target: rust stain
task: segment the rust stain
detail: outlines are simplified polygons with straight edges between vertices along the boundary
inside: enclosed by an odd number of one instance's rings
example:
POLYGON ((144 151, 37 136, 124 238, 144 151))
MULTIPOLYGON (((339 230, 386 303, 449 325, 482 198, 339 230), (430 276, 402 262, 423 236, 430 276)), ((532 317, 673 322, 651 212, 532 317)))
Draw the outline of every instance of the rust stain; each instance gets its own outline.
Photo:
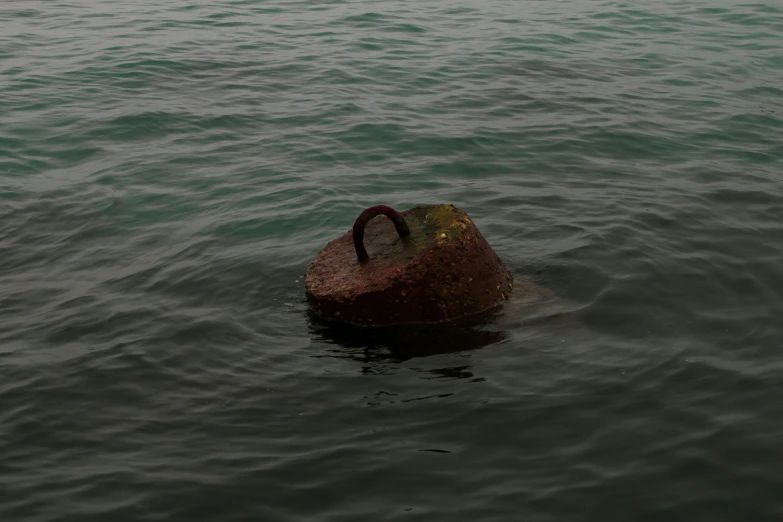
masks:
POLYGON ((362 326, 383 326, 408 323, 432 323, 450 321, 487 311, 504 301, 512 287, 513 277, 466 214, 453 205, 425 205, 401 213, 410 230, 410 236, 400 238, 389 218, 379 217, 368 222, 364 235, 364 244, 370 257, 368 262, 359 264, 350 231, 327 244, 311 263, 305 277, 306 295, 313 311, 321 317, 362 326))

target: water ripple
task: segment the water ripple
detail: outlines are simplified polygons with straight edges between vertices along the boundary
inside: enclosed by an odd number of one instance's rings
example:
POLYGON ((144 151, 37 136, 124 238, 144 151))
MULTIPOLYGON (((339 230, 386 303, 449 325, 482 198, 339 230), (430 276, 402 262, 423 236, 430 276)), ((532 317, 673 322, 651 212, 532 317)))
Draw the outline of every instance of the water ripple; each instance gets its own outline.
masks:
POLYGON ((782 9, 773 3, 668 1, 643 6, 614 2, 500 2, 414 3, 271 1, 75 3, 8 0, 2 4, 0 155, 0 513, 1 520, 554 520, 777 520, 781 518, 779 458, 781 379, 783 221, 782 9), (346 232, 363 206, 384 203, 403 208, 430 202, 451 202, 466 210, 517 277, 517 294, 506 309, 481 328, 370 334, 323 326, 307 315, 302 277, 308 262, 328 240, 346 232))

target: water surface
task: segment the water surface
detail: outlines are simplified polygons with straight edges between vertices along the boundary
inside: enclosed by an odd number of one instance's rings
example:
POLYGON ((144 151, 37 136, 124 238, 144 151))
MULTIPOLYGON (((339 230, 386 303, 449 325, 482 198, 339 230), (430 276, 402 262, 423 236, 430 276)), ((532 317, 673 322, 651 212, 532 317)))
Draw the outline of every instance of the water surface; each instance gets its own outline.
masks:
POLYGON ((0 6, 0 515, 2 521, 243 520, 424 521, 757 521, 783 518, 783 421, 780 415, 783 387, 783 7, 779 2, 665 1, 645 5, 625 2, 375 1, 50 2, 6 0, 0 6), (382 203, 401 209, 428 203, 453 203, 467 212, 516 276, 529 278, 560 298, 547 306, 526 305, 524 294, 484 328, 410 337, 347 335, 309 321, 302 278, 309 262, 329 240, 345 232, 364 207, 382 203))

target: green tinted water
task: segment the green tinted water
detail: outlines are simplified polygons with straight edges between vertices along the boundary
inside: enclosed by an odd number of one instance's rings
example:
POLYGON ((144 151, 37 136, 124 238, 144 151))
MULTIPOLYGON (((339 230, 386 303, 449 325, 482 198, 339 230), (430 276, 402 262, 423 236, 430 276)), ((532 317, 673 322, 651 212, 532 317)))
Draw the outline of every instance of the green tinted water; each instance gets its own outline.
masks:
POLYGON ((779 520, 783 513, 780 466, 783 284, 783 8, 779 2, 440 2, 40 2, 5 0, 0 12, 0 520, 109 520, 575 520, 779 520), (558 294, 559 302, 547 308, 526 307, 523 296, 485 328, 419 337, 376 337, 323 328, 308 321, 302 277, 309 262, 328 241, 347 231, 362 208, 379 203, 404 209, 427 203, 454 203, 467 212, 512 272, 558 294))

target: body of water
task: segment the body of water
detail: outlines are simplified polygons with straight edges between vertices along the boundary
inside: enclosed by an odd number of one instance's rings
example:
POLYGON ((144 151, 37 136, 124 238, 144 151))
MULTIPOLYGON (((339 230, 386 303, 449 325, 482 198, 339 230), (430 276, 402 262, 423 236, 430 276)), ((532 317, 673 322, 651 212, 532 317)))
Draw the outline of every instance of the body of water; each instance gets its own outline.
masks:
POLYGON ((72 1, 4 0, 0 6, 0 521, 79 521, 628 521, 739 522, 783 519, 783 9, 781 2, 675 1, 646 2, 588 1, 72 1), (385 203, 401 210, 427 203, 453 203, 468 213, 510 270, 558 296, 544 305, 519 292, 500 315, 481 327, 422 335, 360 335, 320 326, 307 315, 303 277, 309 262, 328 241, 346 232, 364 207, 385 203))

